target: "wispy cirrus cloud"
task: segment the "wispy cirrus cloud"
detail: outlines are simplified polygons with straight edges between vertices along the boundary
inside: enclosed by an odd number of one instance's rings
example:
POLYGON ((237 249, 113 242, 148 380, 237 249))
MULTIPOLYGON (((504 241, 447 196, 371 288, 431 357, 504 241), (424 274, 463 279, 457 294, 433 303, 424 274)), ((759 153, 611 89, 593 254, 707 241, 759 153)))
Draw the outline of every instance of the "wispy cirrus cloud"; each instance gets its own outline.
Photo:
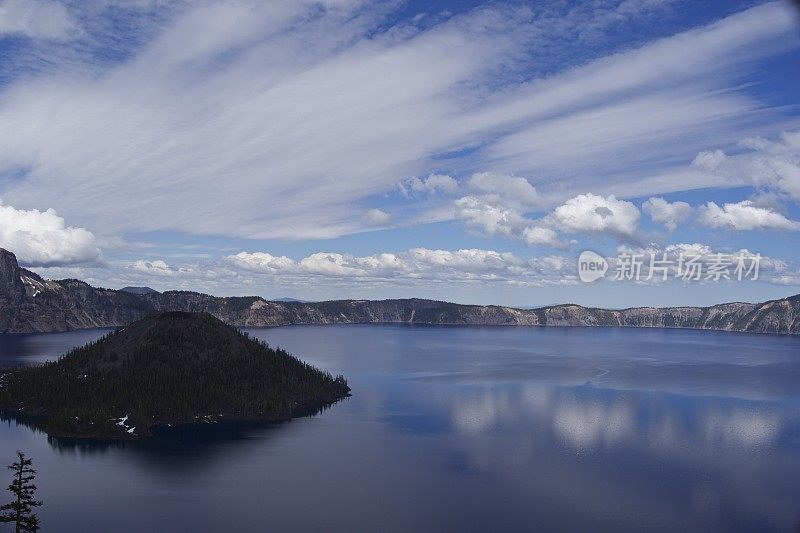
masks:
MULTIPOLYGON (((771 119, 770 110, 739 86, 753 61, 797 46, 798 40, 783 4, 767 3, 706 26, 575 66, 565 54, 548 73, 537 70, 537 47, 568 35, 587 40, 603 38, 596 29, 648 14, 650 8, 621 2, 591 13, 583 8, 551 18, 526 8, 494 6, 423 22, 395 21, 388 5, 375 10, 359 2, 210 2, 174 7, 164 21, 129 39, 136 44, 116 61, 90 65, 79 52, 36 75, 10 79, 0 92, 0 174, 19 178, 2 180, 3 198, 18 207, 53 207, 80 225, 112 233, 166 230, 263 238, 327 238, 382 225, 364 216, 363 200, 391 189, 406 176, 436 173, 437 158, 447 153, 453 169, 530 176, 539 193, 565 200, 604 182, 603 196, 627 194, 644 169, 656 175, 692 149, 729 141, 733 130, 759 133, 771 119), (566 187, 555 183, 568 176, 566 187)), ((653 194, 665 187, 663 178, 649 186, 653 194)))
POLYGON ((64 40, 75 36, 78 31, 77 24, 71 17, 65 6, 53 0, 5 0, 0 5, 0 34, 23 36, 36 39, 64 40))

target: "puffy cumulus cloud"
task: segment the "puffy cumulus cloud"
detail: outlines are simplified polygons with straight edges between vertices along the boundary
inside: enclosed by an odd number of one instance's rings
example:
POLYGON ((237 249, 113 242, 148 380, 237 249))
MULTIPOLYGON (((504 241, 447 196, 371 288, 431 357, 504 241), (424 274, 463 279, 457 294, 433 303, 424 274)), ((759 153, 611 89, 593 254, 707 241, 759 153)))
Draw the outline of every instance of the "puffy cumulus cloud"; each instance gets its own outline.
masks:
POLYGON ((617 249, 618 254, 636 255, 647 256, 654 255, 662 257, 666 254, 667 259, 676 262, 681 256, 688 257, 698 257, 707 259, 712 258, 718 254, 731 255, 740 253, 749 258, 756 254, 745 249, 737 250, 717 250, 708 245, 696 242, 694 243, 679 243, 663 245, 656 243, 651 243, 645 246, 632 246, 624 244, 620 245, 617 249))
POLYGON ((398 188, 404 196, 411 197, 416 194, 423 193, 429 195, 433 195, 438 193, 449 194, 453 194, 459 190, 459 186, 456 180, 450 176, 441 174, 431 174, 426 178, 412 177, 398 184, 398 188))
POLYGON ((19 210, 0 201, 0 246, 15 253, 21 264, 28 266, 48 266, 87 263, 101 263, 103 259, 94 235, 86 229, 67 226, 64 219, 51 208, 45 211, 31 210, 19 210))
POLYGON ((409 257, 418 265, 434 268, 443 267, 457 270, 477 272, 491 270, 504 270, 510 267, 519 267, 523 262, 512 254, 480 249, 461 249, 456 251, 440 250, 434 250, 423 248, 416 248, 409 251, 409 257))
POLYGON ((300 260, 297 265, 299 273, 333 277, 393 277, 402 273, 406 266, 395 254, 385 253, 362 257, 333 253, 316 253, 300 260))
POLYGON ((785 197, 779 193, 769 192, 760 192, 750 196, 748 199, 751 201, 753 206, 770 210, 777 212, 782 212, 785 208, 785 197))
POLYGON ((549 255, 539 258, 535 258, 530 261, 530 264, 538 268, 555 271, 562 271, 568 268, 572 264, 565 257, 557 255, 549 255))
POLYGON ((696 167, 706 171, 713 172, 720 168, 727 160, 727 155, 720 149, 712 151, 704 151, 699 153, 691 163, 696 167))
POLYGON ((750 260, 756 257, 760 257, 759 264, 760 271, 776 274, 780 274, 785 272, 789 269, 789 265, 785 260, 763 255, 757 252, 744 248, 739 249, 733 248, 712 248, 711 246, 698 243, 681 243, 662 246, 650 245, 650 251, 656 251, 660 250, 667 253, 668 258, 679 259, 680 255, 689 256, 699 256, 703 262, 709 262, 716 261, 719 255, 733 257, 735 261, 742 257, 746 260, 750 260))
POLYGON ((390 273, 390 266, 396 263, 394 254, 382 254, 364 257, 357 257, 340 253, 322 252, 315 253, 296 261, 284 256, 277 257, 265 252, 242 252, 225 258, 228 263, 234 267, 254 272, 287 276, 363 277, 378 272, 385 274, 390 273))
POLYGON ((566 245, 559 238, 557 233, 551 228, 540 226, 532 226, 524 228, 522 236, 526 243, 532 246, 542 245, 557 248, 564 248, 566 245))
POLYGON ((692 208, 688 203, 679 201, 671 203, 659 197, 652 197, 642 204, 643 211, 649 215, 654 222, 662 224, 670 231, 674 231, 679 223, 686 221, 691 216, 692 208))
POLYGON ((782 272, 771 277, 770 280, 773 283, 777 285, 796 286, 800 286, 800 268, 795 268, 795 269, 782 272))
POLYGON ((749 151, 736 155, 727 155, 720 150, 702 152, 694 159, 694 165, 705 172, 725 177, 733 184, 748 183, 756 187, 778 192, 796 201, 800 201, 800 131, 783 131, 775 141, 759 137, 746 138, 739 142, 739 146, 749 151))
POLYGON ((268 253, 260 252, 241 252, 237 254, 229 256, 226 259, 229 263, 238 268, 255 272, 272 273, 277 273, 285 271, 294 266, 294 261, 286 256, 274 256, 268 253))
POLYGON ((534 187, 524 178, 487 172, 472 174, 466 185, 473 193, 455 200, 455 218, 462 221, 473 232, 491 236, 498 235, 509 237, 519 237, 529 221, 523 214, 540 205, 539 195, 534 187))
POLYGON ((444 250, 440 249, 415 248, 401 253, 382 253, 366 256, 355 256, 347 254, 324 252, 315 253, 295 261, 284 257, 277 258, 271 254, 259 252, 255 253, 244 252, 224 258, 228 265, 247 271, 279 276, 283 279, 306 279, 310 278, 349 279, 364 282, 380 282, 386 280, 412 282, 438 281, 461 282, 501 282, 536 286, 556 284, 560 285, 575 283, 575 275, 568 270, 569 263, 565 258, 554 256, 524 260, 511 253, 477 249, 444 250))
POLYGON ((495 235, 514 236, 525 223, 525 218, 516 208, 504 205, 495 198, 490 198, 478 196, 465 196, 455 201, 455 217, 463 222, 470 229, 476 232, 492 236, 495 235))
POLYGON ((640 216, 639 209, 632 203, 609 196, 601 196, 590 193, 575 196, 541 218, 537 219, 525 217, 523 205, 539 201, 534 189, 524 180, 516 181, 523 178, 499 177, 489 174, 480 174, 475 186, 495 191, 491 194, 465 196, 455 201, 455 215, 472 231, 490 236, 496 235, 520 239, 532 246, 547 246, 559 249, 566 249, 570 244, 559 237, 559 233, 608 234, 626 241, 634 238, 640 216), (497 187, 501 183, 505 188, 497 187))
POLYGON ((711 265, 721 265, 727 276, 720 279, 738 279, 740 274, 742 279, 764 281, 775 284, 797 284, 800 280, 793 275, 792 267, 784 260, 763 255, 745 248, 713 248, 707 244, 696 243, 678 243, 665 245, 656 243, 651 243, 645 246, 620 245, 617 250, 618 255, 609 259, 610 267, 608 276, 613 279, 621 265, 620 258, 624 256, 635 257, 641 264, 640 282, 659 283, 663 281, 665 271, 668 280, 677 280, 689 270, 686 264, 690 261, 698 265, 701 281, 704 281, 711 265), (651 260, 655 268, 650 276, 651 260))
POLYGON ((156 260, 152 261, 142 260, 138 260, 131 263, 130 268, 144 274, 160 276, 173 276, 177 271, 163 260, 156 260))
POLYGON ((0 5, 0 34, 22 35, 33 38, 52 39, 64 39, 77 34, 78 28, 65 7, 61 3, 49 0, 4 0, 0 5))
POLYGON ((392 216, 384 210, 373 208, 368 210, 364 216, 364 219, 368 225, 375 227, 382 227, 386 226, 390 224, 392 220, 392 216))
POLYGON ((523 209, 528 209, 540 206, 540 200, 538 192, 525 178, 488 172, 473 174, 469 180, 469 186, 473 189, 481 192, 499 196, 509 203, 514 204, 519 204, 523 209))
POLYGON ((549 217, 552 224, 563 231, 571 233, 608 233, 620 236, 632 237, 635 233, 640 216, 639 210, 633 203, 616 199, 613 195, 605 197, 593 194, 587 193, 572 198, 556 208, 549 217))
POLYGON ((794 221, 777 212, 770 209, 756 206, 749 199, 738 203, 725 203, 721 207, 714 202, 708 202, 699 208, 698 223, 713 228, 725 228, 740 231, 768 229, 793 230, 800 230, 800 222, 794 221))

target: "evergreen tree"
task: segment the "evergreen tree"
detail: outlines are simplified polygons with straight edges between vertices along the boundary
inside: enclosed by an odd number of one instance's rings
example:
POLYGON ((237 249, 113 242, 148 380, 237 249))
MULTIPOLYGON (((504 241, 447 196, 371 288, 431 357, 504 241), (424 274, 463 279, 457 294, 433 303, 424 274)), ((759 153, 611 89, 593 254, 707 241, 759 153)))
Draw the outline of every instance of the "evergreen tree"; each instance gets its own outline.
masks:
POLYGON ((32 466, 32 460, 27 458, 24 453, 17 451, 18 461, 7 467, 14 472, 12 482, 7 488, 15 496, 15 500, 10 503, 0 507, 0 523, 15 523, 17 533, 39 531, 39 520, 33 512, 34 507, 41 506, 42 502, 34 500, 34 495, 36 487, 33 483, 36 473, 32 466))

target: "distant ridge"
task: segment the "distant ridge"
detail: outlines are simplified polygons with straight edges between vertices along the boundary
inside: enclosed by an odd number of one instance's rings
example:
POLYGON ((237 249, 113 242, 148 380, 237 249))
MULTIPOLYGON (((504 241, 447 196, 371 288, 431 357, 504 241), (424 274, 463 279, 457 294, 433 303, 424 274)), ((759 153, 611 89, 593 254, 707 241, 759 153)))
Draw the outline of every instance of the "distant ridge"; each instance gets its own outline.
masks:
POLYGON ((93 287, 79 280, 49 281, 19 266, 13 253, 0 249, 0 332, 51 332, 87 328, 122 326, 156 311, 206 312, 230 324, 238 326, 275 326, 297 324, 397 323, 443 325, 608 326, 706 329, 760 333, 800 334, 800 295, 761 303, 728 303, 705 307, 602 309, 569 304, 526 309, 497 306, 464 305, 422 299, 368 300, 349 300, 318 302, 291 302, 269 301, 259 297, 216 297, 196 292, 172 291, 135 294, 129 292, 93 287))
POLYGON ((157 293, 158 291, 146 286, 141 287, 135 286, 127 286, 120 289, 121 291, 139 295, 144 294, 157 293))

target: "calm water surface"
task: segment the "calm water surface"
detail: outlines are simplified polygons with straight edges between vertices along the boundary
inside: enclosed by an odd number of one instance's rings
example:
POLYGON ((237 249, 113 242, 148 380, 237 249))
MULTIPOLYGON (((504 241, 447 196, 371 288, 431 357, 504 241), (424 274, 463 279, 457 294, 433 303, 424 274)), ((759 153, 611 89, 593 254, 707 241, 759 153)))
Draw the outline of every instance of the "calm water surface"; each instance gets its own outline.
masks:
MULTIPOLYGON (((28 452, 38 469, 43 531, 73 532, 238 531, 561 531, 797 531, 800 524, 800 338, 675 330, 560 328, 483 328, 384 326, 324 326, 248 330, 320 367, 347 375, 354 396, 315 416, 277 425, 196 435, 170 435, 148 445, 107 446, 63 443, 10 421, 0 426, 0 460, 9 462, 18 448, 28 452)), ((25 364, 45 361, 106 332, 100 330, 57 334, 0 336, 0 365, 25 364)))

